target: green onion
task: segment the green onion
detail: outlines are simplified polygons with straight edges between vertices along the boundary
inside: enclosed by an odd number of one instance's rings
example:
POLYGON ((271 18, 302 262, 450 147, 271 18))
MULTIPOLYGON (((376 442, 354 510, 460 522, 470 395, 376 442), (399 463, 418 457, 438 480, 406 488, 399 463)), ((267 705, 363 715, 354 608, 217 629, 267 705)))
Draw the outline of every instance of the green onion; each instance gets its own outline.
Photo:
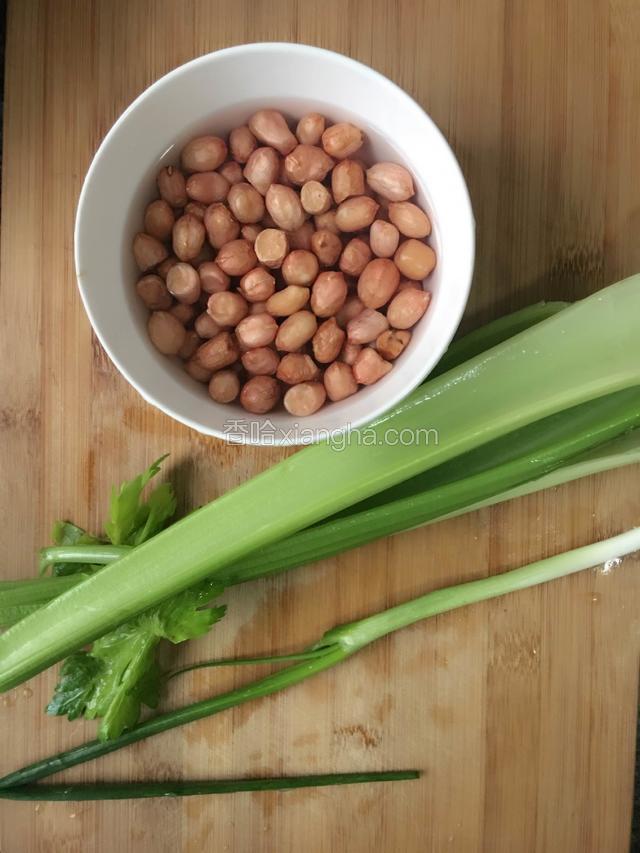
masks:
POLYGON ((640 342, 635 319, 640 308, 640 275, 616 284, 570 307, 426 384, 366 430, 373 440, 364 442, 360 430, 353 433, 348 447, 341 453, 330 443, 315 445, 293 456, 195 512, 12 626, 0 638, 0 689, 7 690, 119 624, 255 551, 368 497, 537 420, 592 399, 640 384, 640 342), (389 429, 400 431, 438 430, 440 443, 389 444, 386 438, 389 429))
POLYGON ((123 783, 95 784, 25 785, 12 788, 0 788, 0 799, 35 801, 83 801, 192 796, 241 792, 268 791, 369 783, 414 780, 420 778, 420 772, 413 770, 372 772, 247 779, 123 783))
POLYGON ((52 774, 94 759, 151 736, 212 715, 292 686, 347 659, 365 646, 390 633, 436 615, 553 580, 624 556, 640 548, 640 528, 635 528, 622 534, 501 574, 434 591, 366 618, 330 629, 312 649, 318 655, 231 691, 152 718, 112 740, 89 742, 26 766, 0 779, 0 790, 31 784, 52 774))

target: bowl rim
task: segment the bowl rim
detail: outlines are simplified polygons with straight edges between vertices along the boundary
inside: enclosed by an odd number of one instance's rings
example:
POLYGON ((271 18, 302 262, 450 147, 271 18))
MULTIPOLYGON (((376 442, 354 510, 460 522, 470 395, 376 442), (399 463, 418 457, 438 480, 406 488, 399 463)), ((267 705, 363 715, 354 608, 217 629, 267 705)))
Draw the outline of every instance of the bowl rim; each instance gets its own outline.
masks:
POLYGON ((201 55, 167 72, 144 89, 118 117, 101 141, 90 162, 79 194, 74 226, 74 262, 77 284, 83 306, 93 330, 109 358, 128 383, 136 390, 145 401, 171 418, 199 433, 221 439, 229 443, 240 443, 255 446, 297 446, 311 444, 327 438, 327 430, 321 427, 305 426, 305 434, 316 433, 315 437, 304 440, 292 440, 287 436, 275 437, 267 441, 250 437, 240 441, 214 427, 202 423, 161 402, 130 374, 122 359, 112 352, 101 324, 91 308, 90 297, 83 282, 80 233, 93 178, 99 161, 114 137, 140 103, 165 85, 167 81, 189 73, 199 66, 223 60, 230 54, 251 53, 296 53, 302 55, 311 53, 348 66, 357 66, 360 72, 375 78, 379 84, 388 88, 396 98, 419 110, 435 137, 439 138, 448 157, 451 174, 458 182, 457 189, 465 206, 460 218, 461 240, 465 247, 464 280, 458 282, 460 297, 455 310, 451 312, 451 332, 444 336, 442 351, 434 350, 425 361, 424 369, 416 373, 411 383, 400 387, 368 412, 331 431, 331 435, 340 435, 369 425, 385 414, 413 391, 430 372, 444 353, 456 333, 465 310, 472 282, 475 260, 475 223, 469 190, 457 157, 443 133, 423 107, 402 88, 383 74, 364 63, 336 51, 302 43, 273 41, 237 44, 201 55))

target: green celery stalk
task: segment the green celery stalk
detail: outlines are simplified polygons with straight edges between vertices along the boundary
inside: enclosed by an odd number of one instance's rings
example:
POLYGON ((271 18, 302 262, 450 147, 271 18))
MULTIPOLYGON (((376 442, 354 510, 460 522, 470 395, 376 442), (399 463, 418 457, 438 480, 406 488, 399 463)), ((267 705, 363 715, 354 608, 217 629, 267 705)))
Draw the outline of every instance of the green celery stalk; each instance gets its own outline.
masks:
POLYGON ((367 645, 388 634, 438 614, 545 583, 624 556, 640 548, 640 528, 635 528, 622 534, 500 574, 437 590, 363 619, 329 630, 312 649, 317 655, 231 691, 152 718, 112 740, 87 742, 64 752, 40 760, 0 778, 0 791, 31 784, 50 775, 97 758, 151 736, 212 715, 289 687, 344 661, 367 645))
POLYGON ((640 308, 640 275, 612 286, 568 308, 438 378, 429 381, 365 431, 372 441, 364 441, 362 431, 353 432, 349 446, 341 453, 330 442, 311 446, 198 510, 9 628, 0 638, 0 690, 7 690, 114 627, 250 553, 355 503, 485 443, 561 410, 640 383, 640 343, 635 320, 640 308), (388 444, 389 429, 416 431, 435 428, 443 439, 437 444, 388 444))

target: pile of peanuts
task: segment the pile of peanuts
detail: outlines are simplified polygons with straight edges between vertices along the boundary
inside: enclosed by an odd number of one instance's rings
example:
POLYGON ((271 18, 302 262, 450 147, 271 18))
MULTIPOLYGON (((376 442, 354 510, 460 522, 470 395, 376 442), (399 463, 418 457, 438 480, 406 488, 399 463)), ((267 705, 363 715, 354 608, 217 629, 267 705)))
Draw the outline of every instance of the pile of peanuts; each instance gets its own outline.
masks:
POLYGON ((365 141, 361 130, 346 121, 331 125, 317 112, 301 117, 294 135, 281 112, 267 108, 252 115, 247 125, 232 130, 227 141, 213 135, 193 139, 182 149, 180 166, 165 166, 156 177, 160 197, 146 206, 143 231, 134 236, 133 254, 142 274, 136 291, 150 311, 148 334, 159 352, 182 359, 188 376, 207 385, 211 398, 220 404, 238 401, 250 413, 265 414, 282 402, 289 414, 305 417, 317 411, 328 401, 340 401, 384 377, 411 340, 411 330, 427 310, 431 294, 421 286, 436 264, 436 255, 425 241, 432 227, 424 211, 409 200, 416 194, 411 174, 401 165, 384 161, 367 167, 355 156, 365 141))

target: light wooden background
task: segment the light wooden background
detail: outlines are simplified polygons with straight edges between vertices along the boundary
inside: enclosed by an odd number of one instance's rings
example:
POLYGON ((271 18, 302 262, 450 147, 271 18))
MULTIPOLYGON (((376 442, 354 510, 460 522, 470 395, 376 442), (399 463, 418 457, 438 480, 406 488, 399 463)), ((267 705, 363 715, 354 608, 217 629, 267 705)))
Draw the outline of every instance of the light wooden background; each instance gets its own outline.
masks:
MULTIPOLYGON (((146 405, 116 373, 92 336, 76 292, 72 256, 73 213, 83 177, 98 143, 121 111, 155 78, 197 55, 235 43, 279 39, 327 46, 369 63, 407 89, 426 108, 453 144, 469 182, 478 224, 477 272, 466 321, 467 328, 538 299, 576 298, 640 269, 640 4, 635 0, 491 0, 400 2, 269 0, 14 0, 9 6, 3 176, 0 371, 0 571, 5 578, 34 574, 36 548, 47 541, 51 521, 66 516, 95 529, 104 516, 109 488, 169 450, 183 508, 202 503, 280 459, 282 452, 227 447, 179 426, 146 405)), ((1 853, 218 850, 236 853, 365 852, 614 853, 628 849, 640 641, 638 560, 628 559, 609 576, 593 572, 435 620, 381 642, 346 665, 284 694, 167 734, 66 775, 72 779, 190 778, 408 767, 422 769, 422 780, 393 786, 110 804, 1 804, 1 853)), ((208 640, 190 648, 191 657, 297 648, 330 626, 443 584, 497 572, 621 530, 640 521, 637 469, 605 476, 400 537, 227 595, 231 613, 208 640)), ((0 699, 1 772, 89 737, 93 726, 45 718, 41 711, 56 678, 51 672, 0 699)), ((208 695, 259 672, 188 676, 173 688, 172 703, 208 695)))

